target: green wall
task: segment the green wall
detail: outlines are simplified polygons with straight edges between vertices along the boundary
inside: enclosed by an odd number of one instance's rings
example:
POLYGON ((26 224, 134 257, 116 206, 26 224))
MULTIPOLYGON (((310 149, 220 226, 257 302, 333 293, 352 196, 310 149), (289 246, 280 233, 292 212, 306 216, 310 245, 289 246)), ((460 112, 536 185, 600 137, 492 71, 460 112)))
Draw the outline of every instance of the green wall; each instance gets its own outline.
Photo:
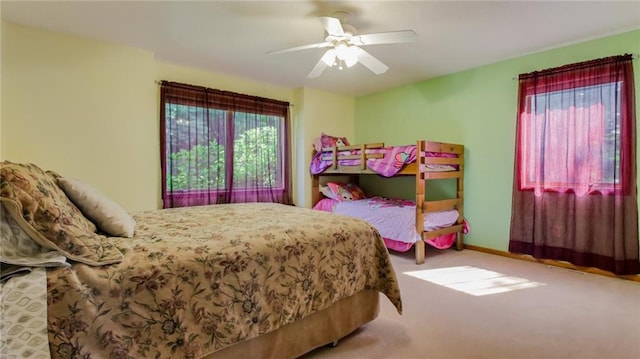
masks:
MULTIPOLYGON (((640 54, 640 29, 630 32, 513 59, 357 98, 355 104, 355 138, 357 143, 383 141, 390 146, 412 143, 419 139, 465 144, 465 216, 470 223, 471 231, 465 238, 466 243, 483 247, 506 251, 508 247, 511 205, 517 98, 517 74, 598 58, 627 53, 640 54)), ((385 180, 369 177, 361 180, 363 187, 381 194, 412 198, 414 183, 411 179, 397 179, 385 180)), ((640 90, 640 69, 637 58, 634 63, 636 95, 636 107, 640 109, 638 94, 640 90)), ((435 190, 435 198, 447 193, 449 185, 436 184, 427 186, 427 191, 435 190)))

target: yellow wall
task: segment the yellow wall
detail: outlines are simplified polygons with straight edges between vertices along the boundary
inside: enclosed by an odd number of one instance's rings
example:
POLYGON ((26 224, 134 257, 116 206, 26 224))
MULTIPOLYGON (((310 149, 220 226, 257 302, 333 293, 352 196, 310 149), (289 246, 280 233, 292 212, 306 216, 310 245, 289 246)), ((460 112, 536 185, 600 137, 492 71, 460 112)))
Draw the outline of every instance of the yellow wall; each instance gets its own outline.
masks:
MULTIPOLYGON (((2 107, 2 101, 0 101, 0 161, 3 157, 2 152, 3 145, 1 144, 3 143, 2 138, 2 112, 3 114, 2 107)), ((2 39, 0 36, 0 55, 2 52, 2 39)), ((2 84, 2 72, 0 68, 0 84, 2 84)), ((2 99, 2 86, 0 86, 0 99, 2 99)), ((0 6, 0 16, 1 14, 1 10, 2 6, 0 6)), ((1 27, 0 30, 0 34, 2 30, 2 28, 1 27)))
POLYGON ((158 128, 156 91, 153 54, 149 52, 10 24, 2 22, 2 158, 16 162, 31 162, 69 177, 76 177, 94 185, 131 211, 157 207, 159 190, 158 169, 158 128))
POLYGON ((64 34, 56 33, 2 21, 2 68, 0 140, 0 159, 18 162, 31 162, 66 176, 78 178, 95 186, 131 212, 160 208, 159 86, 154 81, 167 80, 187 83, 282 100, 292 102, 292 126, 294 130, 294 155, 304 159, 294 161, 294 202, 309 205, 305 199, 310 190, 306 188, 308 173, 309 140, 323 131, 339 130, 338 123, 346 123, 347 131, 339 131, 348 136, 353 134, 353 99, 307 89, 290 89, 230 76, 158 62, 152 52, 64 34), (297 108, 304 109, 302 125, 297 123, 297 108), (309 104, 295 103, 300 100, 309 104))
POLYGON ((298 205, 306 207, 311 207, 311 176, 308 169, 311 158, 314 139, 318 137, 322 132, 350 139, 354 139, 354 106, 355 102, 353 98, 314 89, 305 88, 298 91, 297 95, 300 99, 300 107, 297 111, 298 125, 296 136, 297 141, 295 158, 297 163, 297 168, 302 168, 297 179, 299 183, 297 196, 299 200, 298 205))

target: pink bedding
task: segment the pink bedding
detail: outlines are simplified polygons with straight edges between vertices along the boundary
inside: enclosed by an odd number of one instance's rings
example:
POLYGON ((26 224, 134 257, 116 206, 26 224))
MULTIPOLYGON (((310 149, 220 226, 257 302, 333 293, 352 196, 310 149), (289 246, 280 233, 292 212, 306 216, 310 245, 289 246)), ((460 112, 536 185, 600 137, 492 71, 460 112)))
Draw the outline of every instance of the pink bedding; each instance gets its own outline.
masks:
MULTIPOLYGON (((381 153, 386 155, 381 159, 367 159, 367 165, 368 168, 385 177, 390 177, 396 174, 406 164, 415 161, 416 157, 416 145, 408 145, 404 146, 400 146, 371 149, 366 150, 371 154, 381 153)), ((323 161, 322 156, 330 152, 316 152, 311 160, 310 170, 312 174, 320 174, 333 164, 333 161, 323 161)), ((340 165, 351 165, 353 166, 361 164, 359 159, 351 160, 339 160, 340 165)), ((351 151, 341 151, 340 154, 359 154, 361 150, 353 150, 351 151)))
MULTIPOLYGON (((374 159, 367 159, 367 168, 385 177, 391 177, 397 174, 401 170, 404 165, 414 162, 417 156, 415 145, 406 145, 404 146, 397 146, 381 148, 367 149, 367 153, 372 154, 384 154, 384 158, 374 159)), ((315 175, 323 172, 333 164, 333 160, 322 160, 322 156, 326 156, 332 152, 316 152, 313 157, 310 166, 310 172, 315 175)), ((430 164, 425 166, 422 170, 427 171, 449 171, 456 170, 456 166, 446 165, 438 165, 430 164)), ((351 166, 356 166, 360 165, 360 159, 346 159, 338 161, 340 165, 351 166)), ((455 157, 454 154, 426 152, 426 157, 455 157)), ((359 155, 361 150, 351 150, 349 151, 339 151, 339 155, 359 155)))
MULTIPOLYGON (((321 200, 315 205, 314 209, 345 215, 362 219, 368 222, 378 230, 384 239, 387 248, 403 252, 409 250, 415 242, 421 239, 421 235, 417 233, 415 226, 415 202, 401 199, 392 199, 381 197, 373 197, 360 200, 342 202, 326 198, 321 200)), ((457 220, 459 213, 455 210, 426 213, 424 219, 424 231, 429 231, 453 225, 457 220)), ((456 240, 455 233, 430 239, 425 242, 439 249, 449 248, 456 240)))

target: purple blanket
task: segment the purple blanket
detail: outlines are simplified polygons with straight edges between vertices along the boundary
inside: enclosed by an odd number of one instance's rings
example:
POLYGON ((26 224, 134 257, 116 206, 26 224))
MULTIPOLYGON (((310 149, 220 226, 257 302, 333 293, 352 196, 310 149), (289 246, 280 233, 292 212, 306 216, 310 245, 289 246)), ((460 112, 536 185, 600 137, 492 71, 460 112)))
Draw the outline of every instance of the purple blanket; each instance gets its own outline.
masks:
MULTIPOLYGON (((392 177, 403 168, 401 167, 416 160, 416 145, 406 145, 404 146, 398 146, 375 149, 368 149, 369 153, 381 153, 385 156, 380 159, 368 159, 366 167, 385 177, 392 177)), ((323 172, 333 164, 332 160, 323 161, 321 156, 329 154, 332 152, 317 152, 312 159, 310 167, 311 174, 318 174, 323 172)), ((354 159, 352 160, 339 160, 339 165, 356 166, 360 165, 360 159, 354 159)), ((340 151, 339 154, 346 154, 359 155, 361 150, 354 150, 350 151, 340 151)))

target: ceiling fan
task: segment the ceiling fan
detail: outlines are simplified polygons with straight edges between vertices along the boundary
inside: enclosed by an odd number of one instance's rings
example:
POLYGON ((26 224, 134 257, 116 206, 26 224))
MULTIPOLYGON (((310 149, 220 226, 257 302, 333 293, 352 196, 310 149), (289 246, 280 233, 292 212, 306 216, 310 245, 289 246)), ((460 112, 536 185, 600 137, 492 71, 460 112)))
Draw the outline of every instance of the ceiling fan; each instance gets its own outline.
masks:
POLYGON ((268 52, 267 54, 276 54, 316 48, 325 48, 330 47, 324 54, 307 76, 313 78, 320 76, 327 67, 337 66, 341 70, 345 67, 351 67, 359 62, 377 75, 387 72, 388 68, 385 64, 361 48, 361 46, 381 44, 404 43, 415 42, 417 37, 413 30, 408 30, 356 35, 355 27, 342 23, 338 17, 323 16, 318 18, 326 30, 327 35, 324 42, 300 46, 268 52))

